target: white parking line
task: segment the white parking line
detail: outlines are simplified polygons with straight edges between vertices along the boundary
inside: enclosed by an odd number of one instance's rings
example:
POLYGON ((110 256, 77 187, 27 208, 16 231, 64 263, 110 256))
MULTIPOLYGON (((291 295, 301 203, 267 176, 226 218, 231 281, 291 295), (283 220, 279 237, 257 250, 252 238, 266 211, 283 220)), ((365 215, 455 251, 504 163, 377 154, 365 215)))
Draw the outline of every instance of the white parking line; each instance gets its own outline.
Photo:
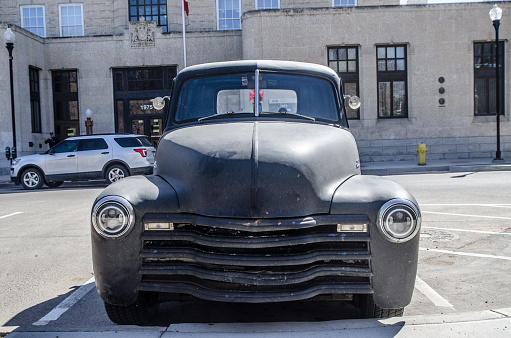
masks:
POLYGON ((433 289, 430 286, 417 276, 416 275, 415 288, 423 294, 434 303, 434 305, 438 306, 439 307, 446 307, 450 308, 454 310, 454 307, 445 299, 441 296, 433 289))
POLYGON ((511 204, 444 204, 422 204, 421 202, 420 206, 422 207, 423 206, 473 206, 492 207, 496 207, 511 208, 511 204))
POLYGON ((20 214, 23 212, 16 212, 14 213, 2 216, 0 216, 0 220, 1 219, 9 217, 20 214))
POLYGON ((484 215, 471 215, 467 214, 447 213, 440 212, 422 211, 421 209, 421 213, 426 214, 437 214, 442 215, 457 216, 468 217, 485 218, 496 219, 511 220, 511 217, 488 216, 484 215))
POLYGON ((458 252, 447 250, 437 249, 419 248, 419 250, 424 251, 434 252, 455 255, 468 256, 472 257, 487 258, 507 260, 511 261, 511 257, 503 256, 492 255, 482 254, 472 253, 458 252))
POLYGON ((452 231, 467 232, 484 234, 501 235, 511 235, 511 233, 499 232, 486 231, 476 230, 461 229, 449 228, 436 227, 422 226, 422 228, 429 229, 441 230, 452 231))
POLYGON ((47 314, 43 317, 37 321, 32 325, 41 326, 47 325, 51 321, 57 320, 60 316, 68 310, 89 292, 95 285, 94 281, 94 277, 92 277, 63 301, 47 314))

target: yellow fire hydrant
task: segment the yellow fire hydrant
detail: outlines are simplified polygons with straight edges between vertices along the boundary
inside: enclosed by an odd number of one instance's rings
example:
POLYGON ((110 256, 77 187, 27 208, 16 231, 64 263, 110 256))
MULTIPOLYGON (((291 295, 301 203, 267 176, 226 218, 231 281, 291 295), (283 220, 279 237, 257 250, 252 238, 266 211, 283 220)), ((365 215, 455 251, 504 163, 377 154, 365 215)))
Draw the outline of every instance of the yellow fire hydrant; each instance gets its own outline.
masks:
POLYGON ((429 150, 425 147, 427 146, 423 143, 420 143, 417 148, 416 152, 418 152, 419 157, 419 161, 418 165, 426 165, 425 159, 426 155, 426 152, 429 150))

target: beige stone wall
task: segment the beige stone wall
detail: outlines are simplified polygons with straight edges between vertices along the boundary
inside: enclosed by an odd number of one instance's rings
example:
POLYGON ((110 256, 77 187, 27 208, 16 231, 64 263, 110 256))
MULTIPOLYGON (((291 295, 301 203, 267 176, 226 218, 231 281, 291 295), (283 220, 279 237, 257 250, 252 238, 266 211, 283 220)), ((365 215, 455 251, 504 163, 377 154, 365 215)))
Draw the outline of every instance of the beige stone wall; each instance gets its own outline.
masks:
MULTIPOLYGON (((243 0, 242 31, 216 31, 216 0, 191 1, 187 27, 187 64, 240 59, 284 59, 326 64, 328 46, 352 45, 360 48, 360 91, 362 102, 361 119, 350 121, 351 129, 358 141, 363 161, 407 159, 416 158, 415 148, 420 141, 425 141, 429 149, 428 158, 491 157, 495 147, 495 117, 474 117, 473 41, 493 41, 495 32, 487 15, 492 3, 466 3, 442 5, 370 6, 371 0, 359 0, 359 8, 331 8, 331 0, 306 1, 308 7, 316 5, 315 9, 291 6, 305 6, 305 1, 281 0, 281 10, 253 11, 255 0, 243 0), (408 48, 408 97, 409 119, 377 119, 376 46, 381 44, 406 44, 408 48), (438 102, 440 96, 447 101, 442 107, 438 102), (440 86, 445 88, 445 95, 438 94, 440 86), (438 77, 445 77, 445 83, 439 84, 438 77)), ((169 0, 168 7, 176 31, 163 35, 158 28, 154 47, 132 48, 128 34, 127 0, 96 1, 84 1, 86 37, 42 39, 15 26, 14 71, 17 133, 19 153, 37 152, 53 125, 53 104, 51 82, 51 69, 78 69, 81 131, 85 132, 83 113, 87 108, 93 110, 94 132, 114 132, 112 68, 175 65, 181 70, 183 63, 180 0, 169 0), (40 68, 41 86, 42 134, 31 133, 28 78, 28 65, 40 68), (31 141, 36 147, 28 147, 31 141)), ((0 9, 0 36, 8 26, 19 21, 19 4, 46 4, 47 31, 49 36, 58 36, 58 21, 51 22, 50 17, 58 17, 58 0, 3 0, 0 9)), ((500 32, 505 44, 506 113, 501 124, 503 157, 511 157, 511 86, 511 55, 510 50, 511 26, 503 22, 500 32)), ((7 108, 0 111, 0 150, 11 144, 10 93, 8 81, 0 81, 0 106, 7 108)), ((0 49, 0 78, 8 79, 7 49, 0 49)), ((499 2, 505 13, 511 13, 511 1, 499 2)), ((7 162, 1 157, 0 168, 6 168, 7 162)))
MULTIPOLYGON (((162 34, 157 31, 155 47, 131 48, 128 30, 122 36, 109 36, 90 38, 86 40, 82 38, 55 39, 46 43, 46 54, 50 57, 46 60, 48 69, 59 68, 65 68, 78 69, 80 121, 81 130, 85 131, 85 117, 83 113, 88 108, 93 112, 94 128, 94 133, 109 133, 115 131, 113 111, 114 104, 113 95, 112 68, 123 67, 168 66, 177 66, 178 70, 182 68, 183 62, 182 35, 178 33, 170 34, 162 34)), ((187 66, 208 62, 239 59, 241 55, 241 32, 187 33, 187 66)))
MULTIPOLYGON (((94 133, 110 133, 115 131, 112 68, 119 67, 176 66, 181 70, 183 63, 182 33, 161 34, 157 29, 155 47, 131 48, 130 36, 126 28, 123 35, 67 38, 51 38, 43 39, 18 27, 12 27, 16 37, 14 52, 14 61, 15 103, 18 155, 36 153, 48 149, 43 140, 48 138, 49 131, 53 130, 53 108, 51 71, 57 69, 78 69, 78 78, 80 125, 81 134, 85 134, 85 110, 90 108, 93 113, 94 133), (28 69, 29 65, 40 69, 42 133, 32 133, 28 69), (35 147, 29 147, 29 142, 33 142, 35 147)), ((229 31, 227 32, 200 32, 187 34, 188 65, 225 60, 236 60, 241 58, 241 31, 229 31)), ((12 137, 8 62, 0 62, 0 74, 8 81, 0 81, 0 105, 7 108, 0 111, 0 119, 7 123, 0 123, 0 147, 12 146, 12 137)), ((0 48, 0 60, 9 60, 6 48, 0 48)), ((1 156, 0 167, 3 171, 7 171, 8 162, 1 156)), ((0 36, 8 26, 0 23, 0 36)))
MULTIPOLYGON (((371 146, 373 141, 387 140, 401 142, 404 147, 415 145, 422 139, 427 140, 446 138, 459 138, 461 144, 451 140, 454 146, 437 148, 443 151, 460 151, 470 138, 483 137, 495 134, 495 117, 474 117, 473 41, 489 41, 494 39, 495 32, 488 15, 490 6, 486 3, 445 5, 380 7, 377 11, 367 7, 340 9, 329 8, 246 13, 243 18, 243 58, 284 59, 327 64, 327 46, 348 45, 359 46, 360 56, 361 120, 349 122, 357 140, 368 142, 361 145, 371 146), (406 44, 408 48, 408 95, 409 119, 378 119, 377 107, 376 62, 376 46, 380 44, 406 44), (447 103, 441 107, 438 102, 441 96, 447 103), (447 91, 443 96, 438 91, 441 86, 447 91), (445 77, 445 84, 438 83, 439 77, 445 77)), ((501 123, 502 135, 511 135, 509 82, 506 82, 506 114, 501 123)), ((506 80, 511 78, 509 44, 506 44, 506 80)), ((500 29, 501 38, 507 41, 511 38, 511 25, 500 29)), ((500 3, 505 14, 511 12, 511 3, 500 3)))
MULTIPOLYGON (((4 15, 11 18, 8 22, 21 26, 20 6, 31 5, 44 5, 45 9, 46 33, 47 37, 56 37, 60 36, 59 21, 59 4, 83 4, 84 12, 84 27, 85 35, 93 35, 112 34, 114 30, 114 4, 119 5, 117 0, 102 1, 98 0, 68 0, 64 1, 56 0, 18 0, 16 1, 10 0, 7 2, 14 3, 9 8, 5 8, 2 1, 0 12, 0 16, 3 20, 4 15)), ((127 1, 123 1, 127 7, 127 1)))
MULTIPOLYGON (((27 152, 40 152, 39 144, 43 144, 53 123, 52 116, 52 107, 51 100, 45 99, 48 92, 48 86, 52 87, 46 72, 40 71, 40 77, 42 128, 47 133, 32 133, 29 84, 29 65, 41 69, 45 69, 45 53, 43 39, 37 36, 16 27, 11 27, 16 37, 13 53, 13 79, 14 85, 15 119, 17 134, 16 140, 18 153, 27 152), (28 142, 33 142, 34 146, 30 147, 28 142)), ((10 80, 9 73, 8 52, 6 48, 0 48, 0 71, 0 104, 1 108, 0 113, 0 145, 2 152, 0 163, 0 168, 7 167, 8 163, 3 155, 5 147, 12 147, 12 130, 11 107, 10 80)), ((2 46, 6 46, 3 42, 3 34, 7 28, 7 24, 0 24, 0 36, 2 36, 2 46)))
POLYGON ((360 6, 375 6, 394 5, 399 5, 401 1, 397 0, 358 0, 357 5, 360 6))
MULTIPOLYGON (((84 26, 85 35, 99 35, 122 34, 124 29, 128 27, 129 18, 128 5, 128 0, 68 0, 64 1, 58 0, 3 0, 0 9, 0 20, 21 26, 20 15, 20 6, 29 5, 45 5, 46 33, 47 37, 60 37, 59 24, 59 4, 70 3, 83 4, 84 10, 84 26)), ((185 18, 187 31, 213 31, 217 29, 217 19, 216 6, 217 0, 202 0, 200 1, 189 1, 190 11, 189 16, 185 18)), ((168 24, 169 32, 177 32, 182 30, 182 18, 181 14, 182 0, 167 0, 168 24)), ((291 8, 332 7, 332 0, 280 0, 281 9, 291 8)), ((358 6, 378 6, 399 4, 399 0, 358 0, 358 6)), ((241 0, 241 13, 256 10, 256 0, 241 0)))

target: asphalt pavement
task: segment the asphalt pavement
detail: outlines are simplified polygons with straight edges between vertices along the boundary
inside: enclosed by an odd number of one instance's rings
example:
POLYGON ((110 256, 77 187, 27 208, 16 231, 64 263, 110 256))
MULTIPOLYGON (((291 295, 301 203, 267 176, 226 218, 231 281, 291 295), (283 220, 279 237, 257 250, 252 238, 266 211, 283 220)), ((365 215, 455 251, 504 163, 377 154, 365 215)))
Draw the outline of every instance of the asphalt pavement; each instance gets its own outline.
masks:
MULTIPOLYGON (((265 337, 335 337, 342 335, 353 337, 422 337, 426 336, 445 337, 511 337, 511 308, 475 312, 429 315, 408 316, 385 319, 341 320, 318 322, 241 323, 189 323, 173 324, 167 327, 108 326, 90 328, 86 330, 66 331, 51 330, 47 332, 38 332, 17 331, 15 327, 11 328, 5 327, 0 328, 0 338, 7 333, 9 338, 46 337, 156 337, 232 337, 236 336, 265 337)), ((378 175, 418 174, 443 172, 511 171, 511 160, 495 163, 490 159, 457 159, 455 160, 446 160, 428 161, 426 165, 420 166, 415 162, 395 162, 365 163, 361 164, 362 174, 378 175)), ((0 176, 0 188, 8 188, 11 184, 9 176, 0 176)))

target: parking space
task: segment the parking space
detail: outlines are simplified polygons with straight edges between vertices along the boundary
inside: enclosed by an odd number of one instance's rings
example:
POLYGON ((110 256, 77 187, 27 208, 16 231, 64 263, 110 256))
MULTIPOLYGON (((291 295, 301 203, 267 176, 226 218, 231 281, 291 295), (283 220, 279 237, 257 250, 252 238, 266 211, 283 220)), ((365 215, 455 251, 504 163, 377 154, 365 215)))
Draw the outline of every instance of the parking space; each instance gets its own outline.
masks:
POLYGON ((455 173, 420 175, 413 176, 424 187, 420 188, 413 184, 412 176, 396 176, 390 177, 403 184, 415 193, 420 204, 423 218, 421 234, 418 281, 412 302, 406 309, 405 315, 453 313, 494 309, 511 306, 511 282, 508 277, 511 272, 511 199, 508 192, 511 187, 511 174, 506 172, 495 173, 455 173))

